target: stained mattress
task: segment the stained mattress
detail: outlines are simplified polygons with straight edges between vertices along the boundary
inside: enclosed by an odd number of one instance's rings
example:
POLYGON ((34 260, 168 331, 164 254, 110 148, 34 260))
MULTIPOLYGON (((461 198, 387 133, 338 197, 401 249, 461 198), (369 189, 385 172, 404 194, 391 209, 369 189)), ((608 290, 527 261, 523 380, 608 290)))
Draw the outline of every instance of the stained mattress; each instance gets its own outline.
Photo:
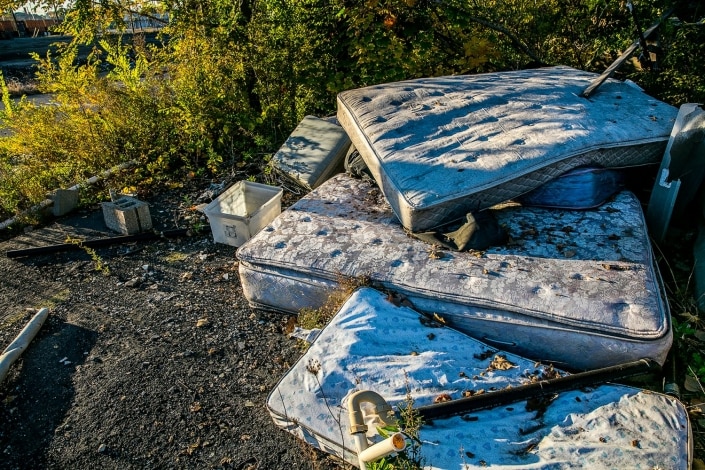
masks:
POLYGON ((345 278, 369 278, 370 282, 403 296, 419 311, 442 318, 448 325, 502 349, 570 369, 593 369, 646 357, 663 363, 672 343, 670 316, 653 258, 640 203, 632 193, 624 191, 596 210, 578 211, 521 207, 508 207, 492 212, 509 233, 511 243, 481 252, 446 252, 408 236, 379 190, 369 182, 338 174, 289 208, 237 251, 242 289, 251 306, 292 313, 322 306, 345 278))
MULTIPOLYGON (((556 372, 524 358, 494 349, 450 328, 433 327, 412 309, 392 305, 382 293, 364 287, 353 294, 293 367, 285 374, 268 397, 268 410, 277 425, 317 448, 357 464, 354 444, 349 433, 347 397, 359 389, 376 391, 395 409, 407 405, 407 391, 416 409, 432 404, 441 395, 455 400, 469 393, 486 393, 521 386, 556 372)), ((692 459, 692 439, 687 413, 681 403, 671 397, 621 385, 603 384, 577 390, 560 392, 545 408, 532 407, 528 401, 436 419, 419 428, 419 459, 425 469, 498 468, 527 469, 545 468, 636 469, 687 469, 692 459)), ((368 442, 373 444, 380 436, 371 436, 368 442)))
POLYGON ((580 166, 625 167, 660 162, 678 110, 649 96, 632 84, 608 79, 589 100, 579 95, 597 75, 566 67, 550 67, 530 70, 409 80, 345 91, 338 95, 338 119, 369 168, 403 225, 413 231, 423 231, 461 217, 468 212, 493 206, 529 191, 567 171, 580 166))

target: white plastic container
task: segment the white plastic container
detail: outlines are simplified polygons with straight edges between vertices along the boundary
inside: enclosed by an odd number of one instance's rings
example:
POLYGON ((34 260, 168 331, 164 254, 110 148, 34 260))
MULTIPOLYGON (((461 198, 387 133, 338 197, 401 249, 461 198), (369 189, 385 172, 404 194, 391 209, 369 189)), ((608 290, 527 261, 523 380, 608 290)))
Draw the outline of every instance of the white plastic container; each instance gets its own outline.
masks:
POLYGON ((283 188, 247 181, 239 181, 224 192, 204 208, 204 212, 209 220, 215 242, 231 245, 237 247, 243 244, 274 219, 281 213, 281 200, 283 192, 283 188))

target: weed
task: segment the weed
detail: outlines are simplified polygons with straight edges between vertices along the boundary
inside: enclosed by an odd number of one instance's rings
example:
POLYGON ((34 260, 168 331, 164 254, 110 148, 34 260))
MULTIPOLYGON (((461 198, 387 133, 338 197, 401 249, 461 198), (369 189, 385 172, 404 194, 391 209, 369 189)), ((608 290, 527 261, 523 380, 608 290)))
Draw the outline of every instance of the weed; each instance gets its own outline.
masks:
POLYGON ((193 231, 194 232, 198 234, 202 232, 206 229, 207 226, 205 222, 201 220, 196 220, 192 225, 191 227, 193 231))
POLYGON ((321 328, 326 325, 356 288, 370 285, 370 280, 368 276, 348 277, 340 275, 337 281, 338 287, 331 292, 324 304, 320 307, 316 309, 306 308, 300 310, 298 317, 298 324, 303 328, 308 329, 321 328))
POLYGON ((100 271, 104 275, 109 275, 110 271, 108 266, 98 254, 95 250, 89 247, 83 245, 82 240, 74 238, 67 237, 67 242, 78 246, 86 252, 91 258, 94 264, 96 271, 100 271))
POLYGON ((322 397, 330 415, 337 423, 343 445, 343 456, 347 451, 344 442, 345 443, 343 426, 341 417, 342 409, 340 409, 337 418, 332 410, 328 400, 318 376, 321 370, 321 363, 317 360, 309 360, 306 368, 308 372, 314 376, 320 393, 322 397))

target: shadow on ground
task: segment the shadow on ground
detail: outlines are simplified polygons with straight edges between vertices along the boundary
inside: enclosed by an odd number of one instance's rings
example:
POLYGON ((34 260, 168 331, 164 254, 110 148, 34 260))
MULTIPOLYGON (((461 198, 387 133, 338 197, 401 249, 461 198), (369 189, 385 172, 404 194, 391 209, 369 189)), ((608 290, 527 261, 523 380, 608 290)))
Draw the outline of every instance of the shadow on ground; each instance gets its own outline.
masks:
POLYGON ((43 468, 46 464, 45 450, 62 425, 65 415, 72 405, 74 395, 73 374, 84 363, 97 339, 97 333, 49 316, 40 332, 20 358, 12 367, 4 385, 0 399, 6 406, 0 407, 0 422, 4 423, 0 428, 0 458, 2 468, 43 468), (20 420, 27 416, 33 416, 32 420, 20 420), (33 456, 29 462, 26 456, 33 456))

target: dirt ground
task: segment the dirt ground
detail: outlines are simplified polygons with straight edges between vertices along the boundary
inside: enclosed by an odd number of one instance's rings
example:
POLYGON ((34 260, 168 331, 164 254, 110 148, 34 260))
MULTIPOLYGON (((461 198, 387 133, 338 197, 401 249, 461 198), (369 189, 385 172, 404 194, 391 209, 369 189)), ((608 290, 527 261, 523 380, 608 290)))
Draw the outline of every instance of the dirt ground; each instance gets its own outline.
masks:
MULTIPOLYGON (((269 392, 302 352, 286 333, 287 317, 251 309, 242 295, 234 247, 214 243, 209 230, 187 236, 96 248, 94 255, 83 249, 37 256, 7 258, 7 251, 64 243, 68 237, 89 239, 118 235, 106 229, 101 207, 94 205, 17 236, 0 233, 0 351, 10 343, 38 308, 47 307, 51 312, 43 327, 0 386, 0 469, 54 468, 69 469, 89 468, 120 469, 133 468, 332 469, 341 467, 274 425, 264 405, 269 392)), ((195 186, 189 190, 153 195, 148 199, 155 228, 163 231, 197 225, 200 214, 189 209, 204 188, 195 186)))

